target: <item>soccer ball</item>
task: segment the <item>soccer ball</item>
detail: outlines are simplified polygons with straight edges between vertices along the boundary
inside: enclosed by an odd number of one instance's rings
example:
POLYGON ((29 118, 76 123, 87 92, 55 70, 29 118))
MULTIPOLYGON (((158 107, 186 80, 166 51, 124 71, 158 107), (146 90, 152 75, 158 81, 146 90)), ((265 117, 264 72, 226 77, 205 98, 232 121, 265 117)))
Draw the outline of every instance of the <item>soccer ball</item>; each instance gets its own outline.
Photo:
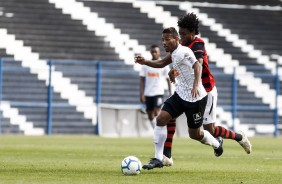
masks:
POLYGON ((133 156, 129 156, 125 158, 124 158, 121 163, 121 170, 124 175, 136 175, 140 173, 142 168, 142 165, 140 161, 137 157, 133 156))

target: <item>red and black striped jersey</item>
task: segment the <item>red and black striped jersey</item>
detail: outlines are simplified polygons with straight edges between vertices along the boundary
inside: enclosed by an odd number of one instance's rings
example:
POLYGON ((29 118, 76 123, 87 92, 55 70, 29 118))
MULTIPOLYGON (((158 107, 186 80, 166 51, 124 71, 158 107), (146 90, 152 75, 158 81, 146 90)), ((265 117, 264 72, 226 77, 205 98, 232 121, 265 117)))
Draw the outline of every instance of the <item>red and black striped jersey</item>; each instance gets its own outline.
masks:
POLYGON ((202 39, 198 38, 197 38, 187 46, 194 52, 194 54, 198 60, 198 58, 203 58, 202 72, 202 77, 201 75, 202 80, 202 83, 206 91, 206 92, 210 92, 213 88, 215 85, 215 80, 212 74, 211 73, 208 63, 208 59, 206 50, 205 49, 204 41, 202 39))

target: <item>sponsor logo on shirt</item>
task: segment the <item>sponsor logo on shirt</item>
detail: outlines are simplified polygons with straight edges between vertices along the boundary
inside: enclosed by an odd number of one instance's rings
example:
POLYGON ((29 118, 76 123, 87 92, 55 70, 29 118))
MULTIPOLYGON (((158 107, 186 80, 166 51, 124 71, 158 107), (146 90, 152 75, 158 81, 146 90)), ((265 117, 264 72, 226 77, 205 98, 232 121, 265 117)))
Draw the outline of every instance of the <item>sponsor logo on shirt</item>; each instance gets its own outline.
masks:
POLYGON ((155 77, 159 78, 159 73, 148 72, 147 75, 149 77, 155 77))

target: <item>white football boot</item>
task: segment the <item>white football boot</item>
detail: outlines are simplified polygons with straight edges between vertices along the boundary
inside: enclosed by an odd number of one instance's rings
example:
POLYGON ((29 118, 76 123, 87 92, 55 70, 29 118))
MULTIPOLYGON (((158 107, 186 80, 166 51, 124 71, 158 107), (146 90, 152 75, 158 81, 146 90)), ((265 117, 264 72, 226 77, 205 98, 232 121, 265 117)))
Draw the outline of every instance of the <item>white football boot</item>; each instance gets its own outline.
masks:
POLYGON ((237 142, 243 147, 247 154, 250 154, 252 150, 252 146, 250 142, 244 132, 240 131, 238 133, 242 135, 242 140, 237 142))
POLYGON ((170 158, 169 158, 164 155, 163 156, 163 165, 166 166, 172 166, 173 165, 173 161, 172 157, 170 158))

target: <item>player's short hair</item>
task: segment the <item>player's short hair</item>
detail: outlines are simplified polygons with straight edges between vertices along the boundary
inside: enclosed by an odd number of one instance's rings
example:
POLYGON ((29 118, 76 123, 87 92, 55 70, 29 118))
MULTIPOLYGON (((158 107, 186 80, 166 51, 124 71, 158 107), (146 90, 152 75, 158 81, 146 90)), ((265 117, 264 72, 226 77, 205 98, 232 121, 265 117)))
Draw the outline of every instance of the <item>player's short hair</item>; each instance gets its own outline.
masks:
POLYGON ((150 49, 153 50, 151 49, 159 48, 159 46, 157 45, 151 45, 150 49))
POLYGON ((179 27, 181 28, 185 28, 189 30, 191 32, 195 31, 196 36, 198 34, 199 34, 198 26, 199 22, 199 20, 197 16, 192 12, 193 13, 189 13, 185 15, 180 18, 179 17, 178 23, 177 21, 179 27))
POLYGON ((173 27, 168 27, 170 28, 165 28, 162 33, 165 33, 172 34, 173 37, 178 37, 178 33, 176 29, 173 27))

